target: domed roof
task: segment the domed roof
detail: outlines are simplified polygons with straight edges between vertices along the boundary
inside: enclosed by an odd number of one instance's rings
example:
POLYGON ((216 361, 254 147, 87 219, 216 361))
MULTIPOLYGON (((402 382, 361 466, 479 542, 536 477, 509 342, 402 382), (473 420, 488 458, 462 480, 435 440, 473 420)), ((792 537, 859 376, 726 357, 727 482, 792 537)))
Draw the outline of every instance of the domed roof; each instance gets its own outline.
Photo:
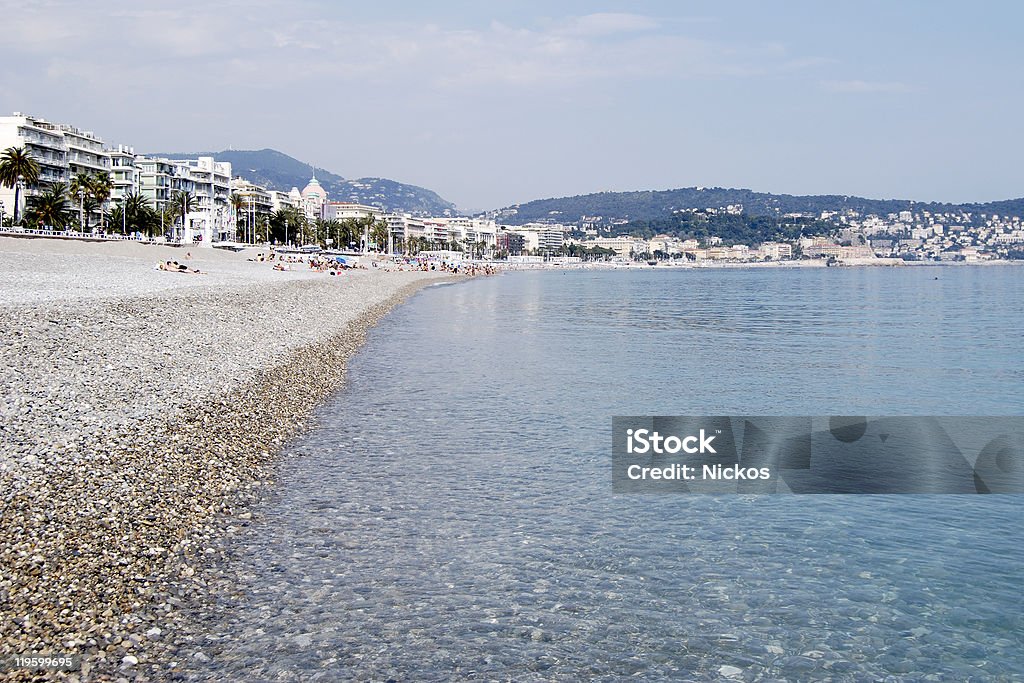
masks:
POLYGON ((327 196, 327 192, 322 186, 316 178, 314 174, 305 188, 301 192, 302 197, 306 198, 312 194, 318 195, 321 199, 326 200, 327 196))

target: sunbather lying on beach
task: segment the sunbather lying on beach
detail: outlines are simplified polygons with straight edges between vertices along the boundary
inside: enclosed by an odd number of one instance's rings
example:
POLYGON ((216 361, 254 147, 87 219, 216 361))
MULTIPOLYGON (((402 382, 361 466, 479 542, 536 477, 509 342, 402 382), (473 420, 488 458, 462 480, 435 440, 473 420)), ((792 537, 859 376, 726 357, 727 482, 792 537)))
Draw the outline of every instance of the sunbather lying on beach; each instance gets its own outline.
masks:
POLYGON ((160 263, 158 267, 161 270, 171 272, 176 272, 192 274, 198 274, 200 273, 199 269, 194 269, 190 270, 185 264, 180 264, 176 261, 165 261, 167 262, 160 263))

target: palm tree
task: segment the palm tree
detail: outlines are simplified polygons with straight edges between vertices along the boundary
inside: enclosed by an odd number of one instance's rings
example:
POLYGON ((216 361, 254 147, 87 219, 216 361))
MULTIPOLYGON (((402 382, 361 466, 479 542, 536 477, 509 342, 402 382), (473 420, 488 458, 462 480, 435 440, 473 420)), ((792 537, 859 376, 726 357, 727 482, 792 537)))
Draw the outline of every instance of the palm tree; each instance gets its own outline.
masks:
POLYGON ((68 209, 67 185, 63 183, 54 183, 39 195, 30 198, 26 213, 30 220, 38 225, 58 229, 65 229, 72 221, 71 215, 68 209))
MULTIPOLYGON (((120 204, 113 206, 109 214, 109 217, 111 221, 111 225, 120 230, 127 227, 126 217, 120 204)), ((122 230, 122 234, 127 233, 126 229, 122 230)))
POLYGON ((325 238, 330 238, 335 248, 340 248, 342 238, 344 229, 340 221, 336 219, 330 219, 322 222, 325 232, 325 238))
POLYGON ((134 228, 146 230, 149 237, 152 237, 152 232, 154 225, 155 212, 150 205, 148 197, 138 192, 129 192, 124 195, 122 203, 122 210, 126 213, 125 217, 128 224, 134 228))
POLYGON ((177 191, 174 195, 171 201, 176 205, 176 209, 180 211, 180 215, 182 219, 182 230, 185 230, 188 214, 194 210, 196 201, 195 193, 184 191, 177 191))
POLYGON ((246 198, 236 192, 230 195, 230 203, 234 212, 236 232, 236 240, 239 236, 240 226, 239 218, 245 207, 246 202, 246 198))
POLYGON ((388 244, 389 227, 387 222, 371 216, 370 230, 371 240, 377 244, 379 252, 386 251, 388 244))
POLYGON ((113 185, 108 173, 100 172, 90 173, 79 173, 72 180, 69 190, 71 198, 80 197, 80 208, 84 215, 84 224, 83 229, 88 230, 91 215, 98 206, 101 210, 101 224, 104 218, 103 206, 111 195, 113 185))
POLYGON ((340 234, 341 245, 345 248, 358 240, 359 229, 360 230, 357 219, 351 218, 347 218, 341 221, 340 234))
POLYGON ((180 207, 168 201, 163 204, 163 208, 157 212, 161 225, 161 229, 165 225, 173 225, 179 216, 180 207))
POLYGON ((15 202, 12 225, 18 223, 19 217, 20 196, 21 182, 31 186, 39 180, 40 167, 37 161, 33 159, 24 146, 22 147, 8 147, 0 158, 0 184, 15 190, 15 202))
POLYGON ((100 207, 100 213, 101 227, 105 229, 105 207, 111 196, 113 188, 113 182, 109 173, 102 172, 98 171, 93 174, 91 181, 91 194, 100 207))
POLYGON ((69 188, 69 194, 73 201, 77 196, 79 199, 79 205, 82 217, 83 223, 80 227, 85 232, 89 226, 89 214, 95 203, 92 197, 92 187, 91 183, 92 179, 90 175, 85 173, 77 173, 71 181, 69 188), (85 208, 87 203, 90 205, 88 210, 85 208))

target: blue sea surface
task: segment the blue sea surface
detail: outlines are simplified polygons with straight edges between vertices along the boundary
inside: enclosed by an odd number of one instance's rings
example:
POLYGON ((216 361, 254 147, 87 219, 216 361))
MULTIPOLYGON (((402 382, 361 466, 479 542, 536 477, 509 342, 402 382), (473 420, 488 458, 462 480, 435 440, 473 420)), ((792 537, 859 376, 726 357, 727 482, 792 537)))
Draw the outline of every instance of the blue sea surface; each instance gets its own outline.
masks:
POLYGON ((293 443, 283 457, 276 484, 237 543, 237 599, 210 621, 210 639, 199 646, 211 660, 193 673, 235 680, 693 680, 1024 681, 1024 495, 894 496, 613 495, 610 487, 610 429, 613 415, 1024 415, 1024 267, 931 268, 642 270, 517 273, 426 289, 386 317, 351 364, 347 384, 318 414, 318 427, 293 443))

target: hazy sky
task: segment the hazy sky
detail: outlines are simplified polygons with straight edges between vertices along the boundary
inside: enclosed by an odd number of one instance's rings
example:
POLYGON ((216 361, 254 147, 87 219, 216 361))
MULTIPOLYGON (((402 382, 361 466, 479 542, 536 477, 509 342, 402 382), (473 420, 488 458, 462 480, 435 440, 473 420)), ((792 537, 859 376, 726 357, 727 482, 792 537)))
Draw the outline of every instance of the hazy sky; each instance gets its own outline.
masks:
POLYGON ((492 208, 537 198, 599 191, 717 185, 796 194, 829 193, 951 201, 977 201, 1024 196, 1024 3, 959 1, 667 2, 334 2, 301 0, 82 2, 2 0, 0 113, 19 111, 93 130, 107 141, 133 144, 138 152, 274 148, 347 177, 380 176, 427 187, 465 208, 492 208))

